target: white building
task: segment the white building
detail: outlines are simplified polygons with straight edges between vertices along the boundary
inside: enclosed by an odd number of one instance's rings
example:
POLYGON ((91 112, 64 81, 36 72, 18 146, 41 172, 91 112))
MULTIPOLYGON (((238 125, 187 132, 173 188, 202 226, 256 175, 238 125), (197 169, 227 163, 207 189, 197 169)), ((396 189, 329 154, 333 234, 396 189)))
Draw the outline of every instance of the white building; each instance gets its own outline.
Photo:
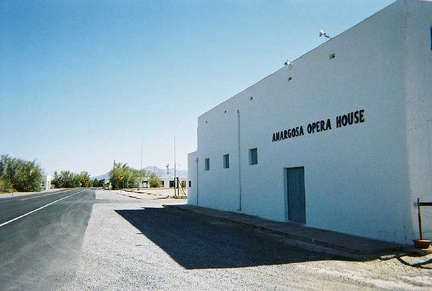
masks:
MULTIPOLYGON (((174 175, 167 175, 160 177, 160 178, 162 182, 162 187, 165 188, 174 188, 175 184, 174 184, 175 182, 174 175)), ((187 187, 187 185, 186 181, 188 181, 188 177, 183 175, 176 175, 178 179, 178 185, 175 186, 177 186, 185 188, 187 187)))
POLYGON ((43 179, 44 190, 48 190, 52 188, 52 181, 53 177, 50 175, 45 175, 44 174, 43 179))
MULTIPOLYGON (((416 199, 432 202, 432 1, 399 0, 338 36, 333 38, 240 93, 198 117, 198 146, 196 151, 188 155, 190 184, 188 204, 254 215, 277 221, 295 221, 309 226, 378 239, 410 244, 418 235, 416 199)), ((432 219, 423 224, 424 238, 432 238, 432 219)))

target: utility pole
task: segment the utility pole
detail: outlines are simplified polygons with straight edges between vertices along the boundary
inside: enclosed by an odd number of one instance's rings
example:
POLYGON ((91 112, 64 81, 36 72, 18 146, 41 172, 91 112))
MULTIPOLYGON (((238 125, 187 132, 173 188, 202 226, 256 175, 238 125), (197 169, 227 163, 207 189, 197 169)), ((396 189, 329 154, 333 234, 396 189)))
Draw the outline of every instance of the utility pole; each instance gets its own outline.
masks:
POLYGON ((141 152, 141 165, 140 163, 141 168, 140 168, 142 171, 142 166, 143 152, 143 135, 142 137, 141 152))
POLYGON ((143 175, 143 168, 142 164, 143 154, 143 135, 142 137, 141 152, 141 157, 140 170, 140 174, 141 178, 138 185, 138 191, 141 187, 141 183, 142 184, 144 178, 143 175))
POLYGON ((175 134, 174 137, 174 196, 176 196, 176 181, 177 183, 176 178, 176 149, 175 138, 175 134))

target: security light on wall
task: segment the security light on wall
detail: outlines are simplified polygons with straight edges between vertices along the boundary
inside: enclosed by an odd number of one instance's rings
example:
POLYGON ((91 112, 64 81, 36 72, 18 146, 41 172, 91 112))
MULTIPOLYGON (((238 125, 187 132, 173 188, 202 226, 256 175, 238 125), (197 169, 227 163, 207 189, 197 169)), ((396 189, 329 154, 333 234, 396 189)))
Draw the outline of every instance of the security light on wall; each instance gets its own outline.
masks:
POLYGON ((322 30, 320 30, 319 37, 323 36, 330 39, 331 38, 327 33, 322 30))
POLYGON ((286 66, 290 68, 291 66, 292 68, 292 64, 290 60, 286 60, 288 61, 284 62, 284 66, 286 66))

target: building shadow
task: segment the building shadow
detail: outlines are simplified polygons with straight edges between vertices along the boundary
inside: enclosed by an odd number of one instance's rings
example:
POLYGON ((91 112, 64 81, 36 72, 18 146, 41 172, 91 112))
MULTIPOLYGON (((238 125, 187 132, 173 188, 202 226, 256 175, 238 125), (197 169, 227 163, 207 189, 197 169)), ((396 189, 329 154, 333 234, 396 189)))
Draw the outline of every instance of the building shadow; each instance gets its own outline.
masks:
POLYGON ((328 254, 315 252, 285 243, 279 239, 248 227, 243 227, 239 225, 213 219, 192 213, 164 208, 146 208, 137 210, 116 210, 116 212, 130 223, 149 239, 161 248, 179 264, 187 269, 229 268, 252 267, 256 266, 285 264, 323 260, 346 260, 346 258, 339 257, 328 254))

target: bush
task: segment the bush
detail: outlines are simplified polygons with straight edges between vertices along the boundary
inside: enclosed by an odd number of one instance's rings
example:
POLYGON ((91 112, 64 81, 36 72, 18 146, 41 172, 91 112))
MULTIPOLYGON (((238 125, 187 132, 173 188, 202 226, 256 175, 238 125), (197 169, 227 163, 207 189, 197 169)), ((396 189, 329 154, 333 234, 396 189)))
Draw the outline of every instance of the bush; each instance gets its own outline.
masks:
POLYGON ((20 159, 14 158, 10 158, 6 155, 7 156, 2 155, 0 159, 0 177, 2 180, 1 187, 8 191, 15 189, 18 191, 32 192, 35 191, 41 191, 42 177, 42 171, 38 164, 35 161, 31 162, 20 159))
POLYGON ((0 177, 0 193, 9 193, 13 191, 13 187, 12 184, 9 179, 8 179, 4 177, 0 177))
POLYGON ((60 171, 60 173, 56 172, 55 170, 52 182, 52 183, 55 187, 56 188, 71 188, 84 187, 91 186, 90 175, 85 171, 83 171, 79 173, 75 173, 68 171, 60 171), (88 181, 87 183, 85 182, 88 181))
POLYGON ((162 182, 160 178, 156 176, 151 176, 149 180, 149 184, 151 188, 158 188, 162 187, 162 182))
POLYGON ((144 170, 140 171, 140 170, 133 169, 126 164, 114 162, 112 170, 110 172, 109 176, 112 189, 121 189, 125 188, 136 187, 141 179, 145 174, 144 170))

